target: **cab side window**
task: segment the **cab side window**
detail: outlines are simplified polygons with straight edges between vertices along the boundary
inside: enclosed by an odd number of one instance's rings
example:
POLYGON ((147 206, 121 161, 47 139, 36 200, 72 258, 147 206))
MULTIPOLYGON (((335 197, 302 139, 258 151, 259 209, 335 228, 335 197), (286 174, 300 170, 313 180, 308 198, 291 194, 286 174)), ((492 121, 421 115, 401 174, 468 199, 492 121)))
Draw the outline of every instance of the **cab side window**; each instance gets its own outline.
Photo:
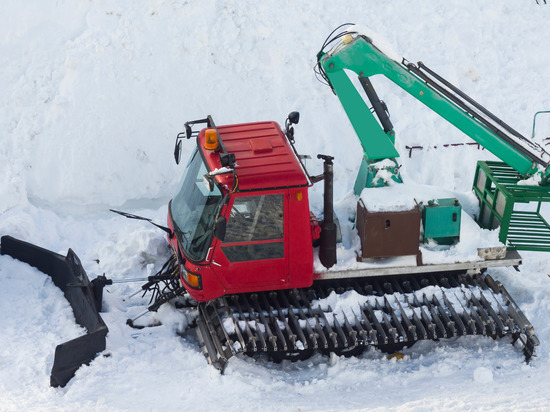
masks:
POLYGON ((284 257, 283 229, 284 223, 284 198, 282 193, 273 195, 266 195, 242 197, 235 198, 228 222, 226 233, 222 247, 225 254, 230 261, 241 261, 280 258, 284 257))

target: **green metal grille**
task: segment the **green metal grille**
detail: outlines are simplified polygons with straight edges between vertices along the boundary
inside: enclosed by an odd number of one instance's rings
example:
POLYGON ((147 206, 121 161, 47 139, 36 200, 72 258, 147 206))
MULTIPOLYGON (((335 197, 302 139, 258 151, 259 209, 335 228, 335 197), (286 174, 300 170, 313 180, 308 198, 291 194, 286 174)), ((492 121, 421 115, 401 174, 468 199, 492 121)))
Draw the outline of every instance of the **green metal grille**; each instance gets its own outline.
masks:
POLYGON ((550 250, 550 227, 546 220, 538 212, 520 211, 514 211, 511 216, 507 238, 510 248, 518 250, 525 250, 546 251, 550 250))
POLYGON ((481 227, 491 229, 500 227, 499 240, 507 245, 508 249, 539 251, 550 251, 550 226, 541 213, 542 204, 550 202, 550 188, 543 186, 522 185, 517 183, 524 178, 514 169, 502 162, 485 161, 478 163, 474 180, 473 189, 480 201, 480 214, 477 218, 477 222, 481 227))

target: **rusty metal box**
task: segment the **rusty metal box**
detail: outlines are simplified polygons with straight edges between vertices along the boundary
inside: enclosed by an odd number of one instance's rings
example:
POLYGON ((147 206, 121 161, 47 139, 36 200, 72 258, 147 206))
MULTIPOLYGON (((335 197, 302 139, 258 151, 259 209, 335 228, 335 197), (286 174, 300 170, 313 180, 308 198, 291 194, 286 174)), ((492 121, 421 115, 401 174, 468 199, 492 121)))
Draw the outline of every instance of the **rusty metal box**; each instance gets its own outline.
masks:
POLYGON ((412 255, 419 255, 419 245, 420 231, 421 211, 417 205, 412 210, 400 211, 385 211, 369 212, 361 200, 357 203, 357 212, 356 225, 361 241, 361 248, 362 252, 360 258, 382 257, 412 255))

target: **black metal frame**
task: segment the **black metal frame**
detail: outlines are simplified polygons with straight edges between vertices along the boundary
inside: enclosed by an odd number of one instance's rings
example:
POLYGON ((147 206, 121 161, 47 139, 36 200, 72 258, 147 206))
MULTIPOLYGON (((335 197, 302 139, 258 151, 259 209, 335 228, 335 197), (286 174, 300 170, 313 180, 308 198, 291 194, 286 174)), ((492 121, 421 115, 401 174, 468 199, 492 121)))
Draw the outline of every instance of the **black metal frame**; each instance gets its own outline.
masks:
POLYGON ((76 254, 70 248, 66 257, 29 243, 14 238, 10 236, 2 236, 0 254, 7 255, 33 266, 51 277, 55 285, 62 290, 74 313, 76 322, 88 331, 85 335, 60 344, 56 347, 54 362, 51 372, 50 384, 54 387, 65 386, 81 365, 90 363, 106 346, 106 337, 108 329, 100 315, 101 307, 101 300, 96 298, 94 291, 94 286, 89 280, 76 254))

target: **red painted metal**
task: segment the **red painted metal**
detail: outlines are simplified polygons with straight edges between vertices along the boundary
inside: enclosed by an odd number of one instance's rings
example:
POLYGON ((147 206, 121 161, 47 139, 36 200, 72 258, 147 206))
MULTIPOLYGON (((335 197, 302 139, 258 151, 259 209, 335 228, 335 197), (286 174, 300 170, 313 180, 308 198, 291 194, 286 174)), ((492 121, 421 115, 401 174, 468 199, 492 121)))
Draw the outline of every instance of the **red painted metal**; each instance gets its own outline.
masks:
POLYGON ((285 219, 288 223, 286 227, 289 229, 285 232, 285 242, 288 246, 289 274, 289 281, 288 288, 310 287, 313 282, 313 253, 309 203, 307 188, 294 188, 288 190, 289 196, 288 209, 288 213, 285 213, 285 219), (301 193, 300 197, 297 193, 301 193))
MULTIPOLYGON (((236 198, 246 196, 283 195, 284 203, 283 219, 284 223, 283 238, 245 242, 239 242, 238 246, 257 245, 284 242, 284 253, 283 257, 237 262, 230 262, 223 249, 237 245, 214 238, 208 252, 205 261, 194 264, 184 260, 176 237, 167 239, 172 248, 180 257, 180 262, 184 262, 182 270, 186 270, 201 276, 202 290, 186 287, 189 293, 196 301, 208 301, 227 294, 294 288, 309 287, 313 282, 313 259, 312 236, 318 235, 317 229, 311 220, 308 198, 308 179, 286 137, 278 124, 274 122, 261 122, 216 127, 227 152, 235 154, 237 164, 235 168, 239 183, 238 190, 230 196, 229 201, 222 209, 221 213, 229 222, 231 209, 236 198)), ((204 149, 205 135, 205 128, 199 133, 198 144, 210 170, 222 168, 219 156, 221 147, 216 150, 204 149)), ((227 192, 233 188, 233 176, 229 174, 215 176, 227 192)), ((173 225, 168 216, 169 227, 173 230, 173 225)), ((185 281, 182 276, 181 282, 185 285, 185 281)))
MULTIPOLYGON (((240 191, 269 189, 278 187, 301 186, 308 186, 308 181, 303 170, 282 130, 276 122, 259 122, 242 124, 222 126, 217 127, 221 139, 228 153, 235 153, 236 161, 235 170, 238 176, 240 191)), ((204 150, 206 128, 200 132, 198 139, 210 170, 221 168, 219 156, 220 150, 204 150)), ((218 175, 216 180, 229 190, 233 187, 233 177, 229 175, 218 175)))

